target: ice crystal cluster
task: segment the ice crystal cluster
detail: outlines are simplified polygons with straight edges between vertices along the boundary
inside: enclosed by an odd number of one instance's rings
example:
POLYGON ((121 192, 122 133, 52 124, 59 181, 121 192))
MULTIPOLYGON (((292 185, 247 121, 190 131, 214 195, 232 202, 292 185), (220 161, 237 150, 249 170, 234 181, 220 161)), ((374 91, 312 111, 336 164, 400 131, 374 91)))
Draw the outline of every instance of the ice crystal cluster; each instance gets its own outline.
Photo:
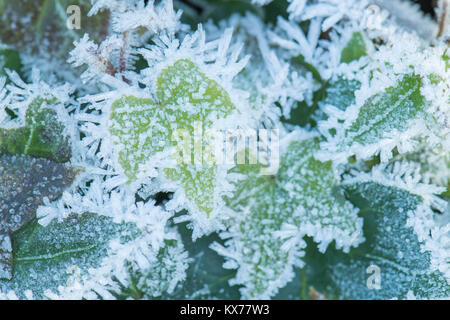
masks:
POLYGON ((433 14, 426 14, 410 1, 358 0, 148 0, 79 0, 80 28, 70 28, 66 8, 74 3, 64 0, 18 1, 0 1, 0 298, 5 299, 369 299, 435 299, 450 298, 450 52, 449 1, 439 0, 433 14))

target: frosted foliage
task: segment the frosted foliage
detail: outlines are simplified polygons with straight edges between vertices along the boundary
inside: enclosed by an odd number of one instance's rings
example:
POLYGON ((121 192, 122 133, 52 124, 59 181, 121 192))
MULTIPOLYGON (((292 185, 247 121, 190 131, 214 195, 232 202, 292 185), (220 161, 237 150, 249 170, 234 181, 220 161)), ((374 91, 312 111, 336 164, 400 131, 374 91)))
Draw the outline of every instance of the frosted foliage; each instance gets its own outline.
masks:
MULTIPOLYGON (((156 153, 164 150, 165 144, 168 144, 170 135, 166 126, 161 125, 159 133, 157 130, 159 126, 154 125, 152 129, 152 120, 159 112, 163 118, 165 114, 152 100, 128 96, 130 97, 123 97, 113 103, 109 129, 113 136, 117 136, 116 144, 118 151, 119 161, 129 179, 135 179, 136 175, 139 171, 139 164, 143 163, 156 153)), ((169 121, 159 118, 157 124, 162 122, 166 125, 170 125, 169 121)))
MULTIPOLYGON (((340 190, 330 162, 323 163, 314 159, 313 154, 319 148, 316 140, 310 139, 299 142, 291 142, 281 160, 280 172, 275 176, 260 176, 258 168, 250 170, 246 167, 236 171, 246 176, 237 185, 235 196, 227 201, 228 205, 237 212, 244 211, 246 215, 238 219, 236 227, 232 228, 233 239, 227 241, 227 256, 231 260, 226 264, 230 267, 239 267, 234 283, 243 284, 242 295, 248 298, 268 298, 293 277, 293 266, 303 266, 301 259, 305 243, 302 239, 305 235, 311 237, 318 243, 323 252, 334 239, 338 248, 342 248, 346 251, 352 246, 356 246, 362 241, 361 234, 362 221, 357 217, 357 210, 345 200, 340 190)), ((226 249, 217 248, 219 252, 226 249)))
POLYGON ((140 270, 138 266, 129 265, 130 272, 137 280, 135 287, 141 295, 136 298, 150 298, 159 297, 164 294, 172 294, 176 287, 176 285, 185 280, 186 276, 186 271, 188 267, 187 260, 187 253, 185 252, 180 239, 175 240, 168 240, 165 247, 161 249, 151 262, 148 268, 140 270))
MULTIPOLYGON (((323 147, 333 153, 328 154, 340 161, 351 155, 355 155, 364 159, 379 153, 383 162, 389 159, 392 155, 392 151, 396 146, 401 153, 412 150, 411 137, 420 137, 434 139, 436 134, 442 139, 446 139, 449 130, 444 125, 447 117, 442 110, 433 110, 433 101, 439 105, 444 97, 431 96, 426 93, 434 86, 433 82, 424 80, 419 74, 409 73, 406 68, 404 75, 395 75, 396 82, 383 88, 377 93, 373 93, 380 79, 361 79, 362 86, 356 93, 355 103, 347 108, 345 114, 335 108, 342 108, 339 101, 330 101, 325 109, 330 118, 320 124, 321 131, 327 137, 328 142, 323 143, 323 147), (440 126, 435 121, 441 119, 443 126, 440 133, 430 130, 431 125, 440 126), (365 86, 371 82, 371 89, 365 86)), ((393 76, 391 68, 387 66, 388 78, 393 76)), ((387 84, 394 79, 386 78, 387 84)), ((439 90, 436 86, 434 90, 439 90)))
POLYGON ((0 6, 0 78, 0 299, 187 299, 202 298, 235 299, 419 299, 450 298, 450 64, 448 0, 435 1, 436 15, 426 15, 408 0, 189 0, 80 0, 81 29, 68 29, 66 0, 42 1, 35 6, 24 0, 16 0, 0 6), (371 270, 379 270, 381 282, 371 282, 371 270))
MULTIPOLYGON (((158 102, 154 103, 148 99, 139 99, 131 96, 122 98, 113 103, 110 124, 110 131, 112 135, 118 138, 117 146, 120 164, 129 178, 134 180, 140 169, 140 165, 143 165, 158 153, 162 153, 174 144, 173 135, 177 129, 184 130, 194 135, 194 124, 198 124, 205 129, 212 126, 214 120, 219 120, 231 114, 235 109, 226 92, 214 81, 209 79, 189 60, 179 60, 173 65, 162 71, 158 79, 157 94, 158 102)), ((168 179, 177 182, 183 187, 186 198, 197 206, 200 211, 208 215, 214 210, 214 205, 216 170, 215 166, 206 164, 199 167, 194 164, 183 164, 175 168, 165 168, 165 174, 168 179)))
POLYGON ((100 11, 107 10, 111 12, 113 30, 117 32, 122 32, 132 30, 141 27, 145 28, 152 32, 157 32, 161 30, 165 30, 176 31, 179 27, 179 17, 181 12, 178 13, 173 10, 173 5, 172 0, 160 1, 159 4, 154 4, 155 1, 149 1, 146 5, 143 0, 131 0, 127 1, 115 0, 111 1, 99 0, 95 0, 87 16, 91 16, 96 14, 100 11))
POLYGON ((337 77, 337 79, 330 82, 326 90, 326 98, 322 102, 323 106, 330 105, 344 111, 350 106, 355 103, 355 91, 359 89, 361 85, 359 81, 355 80, 349 80, 341 77, 337 77))
MULTIPOLYGON (((176 285, 184 279, 188 260, 182 245, 178 239, 176 232, 164 229, 167 219, 161 220, 163 233, 162 241, 158 244, 150 240, 149 236, 155 237, 158 230, 147 220, 144 227, 142 222, 134 223, 130 222, 114 223, 111 218, 99 216, 95 214, 70 215, 60 223, 53 221, 44 228, 35 221, 15 234, 14 274, 11 281, 0 282, 0 287, 4 291, 14 292, 23 297, 27 290, 32 290, 35 298, 77 299, 112 298, 124 294, 131 298, 154 297, 173 291, 176 285), (127 291, 122 288, 129 288, 136 291, 127 291)), ((154 209, 149 215, 155 219, 161 214, 171 217, 168 214, 154 209)))
POLYGON ((450 292, 450 287, 441 271, 430 271, 431 256, 429 252, 423 252, 419 240, 407 222, 409 213, 415 210, 422 200, 418 197, 400 189, 388 188, 378 184, 362 183, 353 185, 349 188, 351 192, 357 192, 361 194, 360 198, 366 205, 367 210, 364 214, 366 242, 346 259, 330 266, 331 278, 341 290, 340 295, 350 299, 354 298, 373 299, 377 298, 390 299, 394 298, 405 299, 412 294, 416 299, 446 297, 450 292), (367 274, 365 269, 374 264, 381 269, 381 289, 376 291, 368 289, 366 285, 367 274), (352 275, 352 281, 346 276, 350 271, 352 275))
POLYGON ((359 115, 346 132, 346 137, 354 143, 358 143, 362 145, 369 145, 381 139, 385 133, 390 133, 394 128, 401 132, 408 128, 408 120, 413 119, 421 112, 425 104, 420 94, 419 88, 420 80, 416 77, 412 76, 402 80, 397 88, 388 88, 384 94, 372 97, 359 111, 359 115), (398 108, 401 108, 401 112, 399 112, 398 108))
POLYGON ((68 186, 72 183, 76 173, 69 166, 44 159, 34 159, 25 155, 9 155, 5 154, 0 156, 0 215, 1 219, 0 228, 0 233, 3 245, 0 250, 1 254, 0 264, 1 270, 0 278, 10 278, 12 269, 12 251, 11 247, 7 245, 9 241, 9 234, 17 230, 26 224, 35 217, 37 207, 43 203, 43 199, 56 200, 68 186))
POLYGON ((99 264, 114 230, 114 226, 106 223, 107 219, 98 219, 92 215, 88 215, 81 217, 71 217, 65 222, 60 224, 56 222, 45 228, 33 222, 31 226, 23 229, 15 235, 15 244, 19 249, 15 249, 14 266, 14 272, 12 281, 0 281, 0 288, 4 291, 13 291, 23 297, 25 290, 31 290, 36 298, 44 298, 46 290, 56 290, 60 285, 65 286, 72 272, 79 272, 84 271, 99 264))

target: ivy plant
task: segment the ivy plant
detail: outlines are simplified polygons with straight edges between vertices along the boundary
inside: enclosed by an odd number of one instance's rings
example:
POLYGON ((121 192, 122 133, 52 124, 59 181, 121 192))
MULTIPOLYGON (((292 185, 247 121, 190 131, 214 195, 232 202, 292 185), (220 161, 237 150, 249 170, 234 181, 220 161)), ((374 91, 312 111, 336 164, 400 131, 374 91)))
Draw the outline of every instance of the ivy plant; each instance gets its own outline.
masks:
POLYGON ((63 0, 39 1, 33 7, 23 0, 0 2, 0 299, 438 299, 450 297, 450 100, 449 35, 445 1, 438 2, 434 17, 424 15, 417 6, 404 1, 335 0, 232 0, 149 1, 93 0, 73 4, 63 0), (380 16, 371 15, 376 4, 380 16))

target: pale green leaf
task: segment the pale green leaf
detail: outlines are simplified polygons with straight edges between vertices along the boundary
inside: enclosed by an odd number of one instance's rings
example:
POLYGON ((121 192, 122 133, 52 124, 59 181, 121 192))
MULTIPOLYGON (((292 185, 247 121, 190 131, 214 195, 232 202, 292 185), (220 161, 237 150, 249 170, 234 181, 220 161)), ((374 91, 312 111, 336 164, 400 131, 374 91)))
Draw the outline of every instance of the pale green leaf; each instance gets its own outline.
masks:
MULTIPOLYGON (((214 121, 225 118, 236 110, 227 92, 214 81, 210 79, 204 74, 190 60, 180 60, 162 71, 158 78, 157 96, 158 102, 130 96, 123 97, 113 103, 111 116, 110 129, 111 134, 118 138, 118 144, 119 162, 130 180, 134 180, 142 170, 142 166, 150 159, 160 152, 168 152, 168 148, 176 145, 177 140, 173 138, 176 130, 183 130, 194 138, 196 125, 204 132, 211 127, 214 121)), ((179 184, 183 189, 188 200, 195 204, 197 208, 208 216, 214 209, 215 197, 216 165, 208 163, 200 163, 205 158, 194 153, 194 158, 190 153, 189 158, 193 163, 180 163, 174 168, 165 168, 167 178, 179 184)), ((200 153, 208 154, 208 147, 203 144, 199 148, 200 153)), ((193 150, 191 141, 191 148, 189 152, 193 150)))
POLYGON ((237 212, 245 212, 236 231, 239 235, 227 243, 237 250, 242 250, 237 253, 242 261, 236 261, 239 265, 237 278, 242 277, 246 279, 242 292, 244 297, 249 298, 270 297, 291 278, 293 265, 297 263, 302 254, 302 242, 300 238, 295 245, 295 237, 312 236, 324 250, 330 242, 335 240, 339 247, 349 248, 360 241, 361 222, 357 217, 356 212, 352 205, 344 199, 330 162, 321 162, 313 158, 314 153, 318 148, 318 142, 314 139, 291 142, 286 152, 282 157, 278 173, 273 176, 261 175, 258 166, 241 166, 238 171, 247 177, 236 185, 235 196, 228 200, 228 205, 237 212), (292 235, 294 244, 288 246, 283 238, 283 227, 286 223, 298 229, 297 234, 292 235), (280 237, 276 236, 279 231, 280 237))

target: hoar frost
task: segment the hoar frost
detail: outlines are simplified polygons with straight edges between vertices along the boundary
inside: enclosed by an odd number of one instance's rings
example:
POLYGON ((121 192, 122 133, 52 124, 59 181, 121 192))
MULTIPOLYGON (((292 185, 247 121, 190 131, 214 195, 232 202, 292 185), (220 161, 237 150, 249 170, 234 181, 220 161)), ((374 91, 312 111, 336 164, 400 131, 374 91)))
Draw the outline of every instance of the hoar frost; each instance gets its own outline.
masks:
POLYGON ((0 299, 155 299, 186 298, 202 295, 213 298, 236 297, 247 299, 294 298, 369 299, 450 298, 450 230, 449 187, 450 175, 450 52, 445 1, 439 1, 434 20, 406 1, 290 0, 282 7, 277 0, 239 0, 240 14, 231 3, 192 1, 202 12, 181 1, 95 0, 85 3, 88 22, 107 22, 107 27, 70 32, 70 51, 63 45, 58 51, 68 63, 62 68, 48 60, 45 25, 39 27, 38 36, 46 40, 41 50, 22 50, 26 37, 1 48, 0 52, 0 299), (366 286, 367 267, 378 265, 383 281, 378 291, 366 286), (226 133, 227 161, 222 163, 215 152, 223 146, 206 136, 212 132, 226 133), (268 171, 270 155, 277 157, 275 171, 268 171), (270 139, 261 132, 275 130, 279 136, 270 139), (213 281, 204 274, 216 274, 217 269, 224 273, 213 281), (234 132, 249 133, 241 144, 234 132), (261 146, 268 142, 274 143, 270 152, 261 146))

